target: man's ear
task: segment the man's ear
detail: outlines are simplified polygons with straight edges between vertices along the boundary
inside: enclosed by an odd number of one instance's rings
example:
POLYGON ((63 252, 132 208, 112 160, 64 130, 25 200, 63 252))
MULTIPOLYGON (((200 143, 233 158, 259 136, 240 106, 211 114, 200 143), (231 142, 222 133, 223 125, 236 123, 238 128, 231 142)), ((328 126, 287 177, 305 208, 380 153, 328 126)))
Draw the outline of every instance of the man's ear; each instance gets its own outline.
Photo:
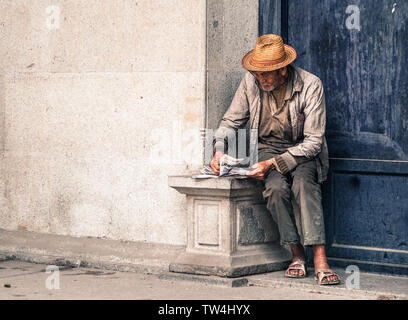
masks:
POLYGON ((285 77, 287 75, 288 71, 286 66, 284 67, 279 69, 279 72, 281 76, 285 77))

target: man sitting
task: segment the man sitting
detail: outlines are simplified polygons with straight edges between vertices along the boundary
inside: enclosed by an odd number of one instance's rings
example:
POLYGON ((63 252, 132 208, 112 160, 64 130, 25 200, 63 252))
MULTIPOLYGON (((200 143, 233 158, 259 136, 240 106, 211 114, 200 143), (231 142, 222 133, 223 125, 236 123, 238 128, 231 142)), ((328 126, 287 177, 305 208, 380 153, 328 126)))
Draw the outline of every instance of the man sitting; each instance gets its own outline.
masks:
POLYGON ((315 276, 319 284, 336 284, 340 282, 339 276, 329 268, 325 252, 325 236, 322 205, 321 188, 320 184, 326 180, 328 169, 328 151, 325 137, 326 113, 323 85, 319 78, 300 68, 290 65, 296 58, 296 53, 293 48, 285 44, 279 35, 269 34, 258 38, 254 49, 247 53, 242 60, 243 67, 248 71, 242 80, 230 106, 223 117, 214 139, 214 155, 211 166, 215 174, 219 174, 219 160, 225 151, 226 136, 245 126, 250 120, 250 129, 258 129, 257 148, 258 162, 252 166, 254 170, 246 173, 250 177, 264 181, 265 187, 263 195, 267 202, 267 207, 278 227, 282 244, 288 244, 294 258, 285 273, 285 277, 302 278, 306 275, 304 246, 312 246, 314 255, 315 276), (300 210, 301 233, 297 229, 291 201, 292 192, 300 210))

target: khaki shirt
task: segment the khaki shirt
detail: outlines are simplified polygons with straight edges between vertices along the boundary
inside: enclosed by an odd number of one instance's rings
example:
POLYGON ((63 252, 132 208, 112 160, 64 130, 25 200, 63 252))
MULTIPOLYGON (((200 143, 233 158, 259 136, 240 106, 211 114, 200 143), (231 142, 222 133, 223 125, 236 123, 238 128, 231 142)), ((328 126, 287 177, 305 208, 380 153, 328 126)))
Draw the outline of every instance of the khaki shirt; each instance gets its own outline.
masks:
MULTIPOLYGON (((322 81, 316 76, 298 67, 293 67, 293 86, 290 92, 284 99, 288 105, 292 135, 292 139, 297 142, 295 146, 289 148, 281 155, 290 170, 294 169, 297 165, 295 157, 315 158, 318 172, 318 179, 320 183, 326 180, 329 166, 327 141, 325 137, 326 121, 326 108, 322 81)), ((236 130, 244 128, 249 121, 250 134, 249 159, 251 164, 258 162, 258 132, 260 120, 261 96, 256 78, 248 71, 241 81, 230 106, 224 115, 216 132, 213 141, 215 149, 224 149, 228 137, 235 134, 236 130)))
POLYGON ((259 136, 259 141, 258 150, 266 147, 275 141, 275 138, 287 142, 292 142, 292 131, 290 121, 290 117, 288 105, 284 102, 284 98, 287 88, 291 90, 288 84, 291 80, 289 76, 286 82, 277 89, 270 92, 260 89, 262 103, 261 104, 259 130, 258 134, 259 136))

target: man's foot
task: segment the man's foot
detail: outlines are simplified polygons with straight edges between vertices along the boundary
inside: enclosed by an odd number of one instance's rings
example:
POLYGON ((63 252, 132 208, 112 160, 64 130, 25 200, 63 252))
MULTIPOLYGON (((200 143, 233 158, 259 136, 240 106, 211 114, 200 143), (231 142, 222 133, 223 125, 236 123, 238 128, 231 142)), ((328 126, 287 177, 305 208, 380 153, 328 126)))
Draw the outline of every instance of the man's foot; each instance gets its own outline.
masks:
POLYGON ((334 272, 328 265, 327 260, 324 249, 324 245, 313 246, 314 256, 314 264, 315 276, 315 280, 317 280, 319 285, 323 285, 336 284, 340 283, 339 275, 334 272))
POLYGON ((298 278, 302 278, 306 276, 305 261, 306 260, 303 246, 300 244, 290 244, 290 248, 293 256, 293 259, 291 263, 285 273, 285 277, 298 278))
POLYGON ((305 261, 299 260, 293 260, 291 264, 289 266, 285 273, 285 277, 290 278, 302 278, 306 277, 306 272, 305 261))
POLYGON ((333 271, 330 269, 315 269, 315 279, 319 285, 328 285, 339 284, 340 280, 338 274, 333 271))

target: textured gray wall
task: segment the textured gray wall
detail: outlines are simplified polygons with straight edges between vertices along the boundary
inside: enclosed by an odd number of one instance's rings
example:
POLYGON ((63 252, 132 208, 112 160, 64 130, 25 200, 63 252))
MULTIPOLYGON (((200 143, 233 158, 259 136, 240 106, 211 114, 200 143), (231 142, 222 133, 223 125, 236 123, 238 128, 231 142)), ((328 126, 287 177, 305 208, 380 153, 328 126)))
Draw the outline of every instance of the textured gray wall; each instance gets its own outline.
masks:
POLYGON ((231 103, 234 94, 245 71, 241 65, 241 61, 244 55, 254 47, 256 39, 258 35, 258 0, 242 0, 238 1, 228 0, 208 0, 207 3, 207 128, 216 129, 223 115, 231 103))
MULTIPOLYGON (((0 132, 3 151, 0 202, 0 228, 25 230, 48 233, 179 244, 186 242, 185 197, 167 186, 168 174, 186 174, 194 166, 190 158, 172 159, 180 154, 174 150, 174 142, 181 142, 176 136, 191 130, 199 132, 204 122, 205 98, 205 0, 65 0, 0 0, 0 132), (168 162, 151 163, 150 158, 152 154, 167 156, 168 162), (50 4, 60 8, 59 20, 55 13, 45 11, 50 4)), ((198 161, 202 161, 202 156, 197 152, 198 161)))
POLYGON ((181 158, 174 146, 174 141, 203 149, 201 144, 193 143, 186 132, 198 132, 205 124, 206 92, 208 99, 207 120, 210 127, 215 127, 228 106, 244 72, 240 65, 242 56, 254 45, 258 28, 258 0, 231 1, 195 0, 74 0, 57 0, 50 3, 60 9, 57 28, 55 12, 46 12, 50 2, 46 0, 0 0, 0 128, 1 160, 0 199, 0 228, 60 234, 176 244, 184 244, 186 240, 185 196, 168 187, 167 175, 188 174, 203 164, 200 152, 193 153, 193 158, 181 158), (149 158, 153 153, 168 158, 168 162, 150 163, 149 158), (208 86, 206 82, 206 61, 208 68, 208 86))

